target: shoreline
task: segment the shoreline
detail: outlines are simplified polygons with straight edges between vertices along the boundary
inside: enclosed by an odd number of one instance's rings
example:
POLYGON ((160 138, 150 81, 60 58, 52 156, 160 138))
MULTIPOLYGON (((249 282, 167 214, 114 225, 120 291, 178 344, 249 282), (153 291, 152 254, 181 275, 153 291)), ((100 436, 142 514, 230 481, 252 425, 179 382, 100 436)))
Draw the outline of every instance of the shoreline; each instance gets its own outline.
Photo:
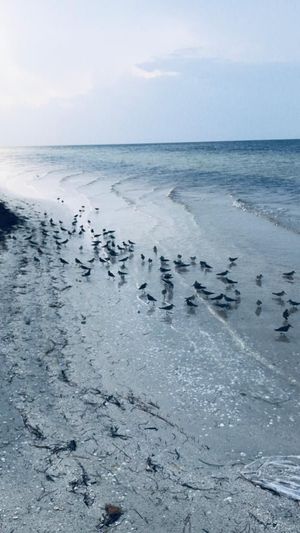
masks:
MULTIPOLYGON (((277 498, 269 491, 263 491, 240 476, 246 460, 242 456, 234 461, 223 453, 224 461, 219 461, 225 446, 220 431, 216 451, 181 425, 182 416, 171 410, 173 399, 167 387, 159 393, 154 384, 165 367, 154 360, 152 374, 146 370, 134 351, 131 365, 123 356, 125 342, 134 349, 126 327, 128 320, 118 324, 118 330, 108 329, 115 303, 102 286, 102 301, 96 302, 104 319, 96 326, 86 312, 91 304, 87 301, 84 308, 77 304, 90 290, 76 274, 58 264, 59 253, 47 236, 43 241, 41 222, 46 221, 38 202, 25 200, 24 205, 25 223, 19 225, 14 233, 15 239, 7 239, 7 247, 1 252, 2 268, 1 291, 4 296, 0 316, 1 332, 1 430, 1 493, 0 526, 4 532, 33 533, 110 531, 129 532, 185 533, 207 531, 214 533, 242 531, 244 527, 257 532, 270 530, 282 533, 296 533, 299 506, 292 500, 277 498), (105 506, 109 504, 120 507, 123 512, 118 521, 110 523, 105 506), (28 244, 30 234, 42 244, 42 254, 37 257, 36 247, 28 244), (151 392, 141 392, 148 378, 151 392), (121 341, 109 343, 109 339, 118 335, 121 341)), ((61 218, 70 225, 69 214, 61 207, 61 218)), ((75 256, 71 243, 70 258, 75 256)), ((206 401, 211 402, 208 392, 206 401)))

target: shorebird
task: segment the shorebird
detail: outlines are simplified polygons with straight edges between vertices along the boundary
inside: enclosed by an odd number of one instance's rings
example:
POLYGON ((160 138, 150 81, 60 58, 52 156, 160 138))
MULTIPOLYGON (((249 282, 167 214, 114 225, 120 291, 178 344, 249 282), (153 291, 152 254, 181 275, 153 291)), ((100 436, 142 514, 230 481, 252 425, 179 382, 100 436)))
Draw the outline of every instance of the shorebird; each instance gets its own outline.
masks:
POLYGON ((173 282, 168 279, 165 279, 163 276, 162 281, 167 284, 170 288, 174 288, 174 286, 173 282))
POLYGON ((261 300, 257 300, 256 303, 256 304, 259 308, 262 304, 262 301, 261 300))
POLYGON ((69 261, 64 260, 63 258, 59 258, 60 262, 64 265, 70 264, 67 262, 69 261))
POLYGON ((216 276, 222 277, 226 277, 229 272, 230 271, 226 270, 222 272, 216 274, 216 276))
POLYGON ((228 258, 230 262, 231 263, 235 263, 235 261, 239 258, 237 257, 230 257, 228 258))
POLYGON ((201 293, 208 297, 209 296, 215 293, 207 290, 201 289, 201 293))
POLYGON ((210 270, 213 268, 208 264, 205 262, 207 261, 200 261, 200 264, 201 268, 209 270, 210 270))
POLYGON ((294 307, 296 307, 300 305, 300 302, 292 301, 294 300, 289 299, 287 303, 288 303, 294 307))
POLYGON ((230 309, 230 305, 229 303, 225 303, 215 302, 215 304, 214 305, 219 308, 222 309, 226 309, 226 310, 230 309))
POLYGON ((129 272, 126 272, 118 270, 118 274, 123 277, 129 274, 127 273, 129 272))
POLYGON ((256 281, 261 281, 263 277, 263 276, 264 275, 260 274, 256 276, 256 281))
POLYGON ((289 310, 287 309, 285 309, 282 314, 283 318, 286 320, 288 320, 288 318, 290 314, 289 310))
POLYGON ((294 269, 293 271, 287 272, 282 274, 284 278, 285 277, 289 277, 287 278, 293 277, 293 276, 295 273, 294 269))
POLYGON ((164 306, 158 308, 165 311, 169 311, 172 310, 175 305, 174 304, 171 304, 164 306))
POLYGON ((82 277, 87 277, 91 275, 91 269, 89 268, 83 275, 82 273, 82 277))
POLYGON ((112 278, 115 278, 115 276, 109 269, 108 271, 108 276, 112 278))
POLYGON ((148 293, 147 294, 147 299, 149 302, 153 302, 153 303, 157 301, 156 298, 155 298, 151 295, 148 293))
POLYGON ((223 293, 220 293, 220 294, 216 296, 211 298, 210 300, 213 301, 221 301, 224 296, 223 293))
POLYGON ((233 285, 239 283, 236 281, 232 280, 229 278, 225 277, 224 279, 228 285, 233 285))
POLYGON ((158 251, 156 246, 153 247, 153 251, 156 255, 157 254, 157 250, 158 251))
POLYGON ((225 295, 224 296, 225 301, 229 303, 236 302, 237 302, 237 299, 231 298, 225 295))
POLYGON ((198 291, 199 290, 205 289, 205 286, 204 286, 196 280, 192 286, 198 291))
POLYGON ((281 333, 279 334, 283 334, 287 332, 288 332, 289 328, 293 327, 292 325, 288 324, 287 325, 274 329, 274 331, 281 333))
POLYGON ((284 290, 281 290, 283 291, 276 293, 278 292, 272 292, 273 295, 279 298, 280 298, 286 294, 284 290))
POLYGON ((169 262, 170 260, 164 257, 165 256, 160 256, 160 261, 163 262, 169 262))
POLYGON ((147 282, 146 282, 142 284, 138 287, 138 290, 140 290, 144 291, 147 286, 147 282))
POLYGON ((194 308, 199 306, 193 302, 190 298, 186 298, 185 301, 186 301, 186 305, 189 307, 193 307, 194 308))

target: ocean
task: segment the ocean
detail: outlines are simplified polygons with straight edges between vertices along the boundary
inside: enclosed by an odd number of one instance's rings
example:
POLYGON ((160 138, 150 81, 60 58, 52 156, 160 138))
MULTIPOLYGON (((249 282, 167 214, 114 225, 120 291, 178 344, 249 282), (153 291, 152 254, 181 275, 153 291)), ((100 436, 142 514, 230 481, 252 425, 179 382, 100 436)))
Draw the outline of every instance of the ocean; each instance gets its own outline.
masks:
MULTIPOLYGON (((115 229, 119 244, 130 239, 136 243, 134 257, 130 260, 126 282, 113 283, 108 280, 105 268, 97 264, 95 275, 90 281, 88 298, 81 282, 72 297, 85 316, 93 316, 99 327, 91 326, 88 335, 91 349, 98 345, 100 328, 103 345, 119 354, 120 383, 130 366, 146 368, 135 381, 135 386, 164 400, 168 391, 167 406, 190 432, 197 426, 197 435, 215 443, 216 431, 222 429, 229 455, 238 449, 251 455, 259 450, 272 454, 281 452, 273 449, 272 433, 280 431, 270 413, 266 420, 258 406, 242 417, 244 397, 250 396, 286 403, 300 384, 300 359, 299 312, 288 303, 288 299, 300 302, 300 140, 102 146, 61 146, 0 149, 0 182, 2 189, 30 202, 48 202, 60 206, 63 198, 67 221, 84 204, 83 225, 101 232, 103 228, 115 229), (196 280, 215 296, 221 293, 234 300, 229 309, 218 307, 204 294, 198 294, 194 300, 197 307, 189 308, 184 299, 196 294, 192 286, 196 280), (170 259, 174 290, 163 297, 159 259, 161 255, 170 259), (136 288, 144 282, 148 283, 147 291, 158 300, 155 306, 149 305, 136 288), (287 323, 281 315, 286 308, 290 313, 288 321, 293 326, 285 337, 273 330, 287 323), (232 288, 215 274, 228 269, 228 277, 237 283, 232 288), (189 266, 184 269, 173 269, 178 253, 189 266), (267 441, 265 432, 254 432, 253 427, 261 423, 269 430, 267 441), (174 303, 174 309, 169 313, 159 309, 166 303, 174 303), (200 260, 212 265, 212 270, 200 268, 200 260), (284 298, 278 299, 271 293, 285 291, 284 298), (283 272, 296 271, 293 277, 283 277, 283 272), (231 265, 229 257, 238 257, 231 265), (196 263, 191 262, 190 256, 196 256, 196 263), (152 252, 155 245, 158 250, 157 256, 152 252), (255 278, 262 273, 261 283, 255 278)), ((90 235, 87 230, 83 242, 84 260, 92 253, 90 235)), ((70 263, 78 251, 78 241, 64 253, 70 263)), ((282 437, 282 452, 286 453, 285 441, 282 437)), ((293 448, 292 436, 289 445, 293 448)))

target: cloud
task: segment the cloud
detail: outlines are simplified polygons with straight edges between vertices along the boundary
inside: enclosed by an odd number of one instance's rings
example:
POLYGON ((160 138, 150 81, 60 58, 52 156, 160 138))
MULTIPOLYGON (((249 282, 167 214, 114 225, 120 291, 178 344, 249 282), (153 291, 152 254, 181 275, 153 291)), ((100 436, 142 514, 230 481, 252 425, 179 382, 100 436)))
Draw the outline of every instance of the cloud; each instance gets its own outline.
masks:
POLYGON ((132 70, 133 75, 144 79, 152 79, 164 77, 172 77, 180 75, 180 73, 176 71, 165 70, 159 69, 147 69, 137 65, 135 65, 132 70))

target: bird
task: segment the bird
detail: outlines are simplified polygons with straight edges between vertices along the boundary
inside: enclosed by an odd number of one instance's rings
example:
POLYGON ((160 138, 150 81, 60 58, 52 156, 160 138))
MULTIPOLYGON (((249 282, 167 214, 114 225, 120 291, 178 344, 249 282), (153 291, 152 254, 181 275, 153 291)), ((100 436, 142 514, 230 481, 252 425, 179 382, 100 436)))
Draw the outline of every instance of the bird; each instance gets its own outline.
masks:
POLYGON ((112 278, 115 278, 115 276, 109 269, 108 271, 108 276, 112 278))
POLYGON ((256 277, 256 281, 261 281, 263 277, 263 275, 262 274, 258 274, 256 277))
POLYGON ((231 263, 235 263, 235 261, 239 258, 237 257, 230 257, 228 258, 230 262, 231 263))
POLYGON ((256 304, 259 308, 262 304, 262 301, 261 300, 257 300, 256 303, 256 304))
POLYGON ((198 307, 198 305, 194 303, 191 299, 187 298, 185 300, 188 307, 194 307, 192 308, 198 307))
POLYGON ((88 269, 83 275, 82 273, 82 277, 86 277, 90 276, 91 272, 91 269, 88 269))
POLYGON ((147 294, 147 298, 149 302, 153 302, 153 303, 157 301, 155 297, 154 297, 148 293, 147 294))
POLYGON ((236 302, 237 302, 237 300, 233 298, 227 297, 229 296, 224 295, 224 297, 225 301, 229 303, 236 302))
POLYGON ((69 261, 64 260, 63 258, 59 258, 60 262, 64 265, 70 264, 67 262, 69 261))
POLYGON ((140 290, 144 291, 147 286, 147 282, 146 282, 142 284, 138 287, 138 290, 140 290))
POLYGON ((295 273, 294 269, 293 271, 287 272, 282 274, 284 278, 285 277, 293 277, 293 276, 295 273))
POLYGON ((274 329, 274 331, 279 332, 281 334, 282 334, 286 333, 289 329, 289 328, 293 327, 292 325, 288 324, 287 325, 279 327, 279 328, 274 329))
POLYGON ((294 307, 298 307, 296 306, 300 305, 300 302, 298 302, 294 301, 290 299, 289 298, 288 303, 294 307))
POLYGON ((123 277, 129 274, 127 273, 129 272, 126 272, 118 270, 118 274, 123 277))
POLYGON ((218 301, 222 300, 223 296, 224 297, 223 293, 220 293, 220 294, 216 296, 211 298, 211 301, 218 301))
POLYGON ((216 276, 223 277, 228 276, 226 275, 230 272, 227 270, 224 271, 216 274, 216 276))
POLYGON ((281 290, 283 291, 276 293, 278 292, 273 292, 271 293, 277 297, 281 298, 282 296, 286 294, 284 290, 281 290))
POLYGON ((205 289, 205 286, 204 286, 196 280, 193 285, 193 287, 197 290, 205 289))
POLYGON ((164 306, 158 308, 162 310, 168 311, 172 310, 175 305, 173 304, 171 304, 164 306))
POLYGON ((289 310, 287 309, 285 309, 282 314, 283 318, 286 320, 288 320, 288 318, 290 314, 289 310))
POLYGON ((239 282, 229 279, 231 278, 224 277, 226 278, 224 278, 227 284, 232 285, 236 284, 239 282))
POLYGON ((158 251, 156 246, 153 247, 153 251, 156 255, 157 254, 157 250, 158 251))
POLYGON ((173 282, 168 279, 162 278, 162 281, 168 285, 169 287, 174 288, 174 286, 173 282))
POLYGON ((159 268, 160 272, 164 273, 172 271, 170 270, 172 269, 163 268, 165 267, 161 267, 159 268))
POLYGON ((215 302, 215 304, 213 304, 219 308, 224 309, 230 309, 230 305, 229 303, 225 303, 215 302))

